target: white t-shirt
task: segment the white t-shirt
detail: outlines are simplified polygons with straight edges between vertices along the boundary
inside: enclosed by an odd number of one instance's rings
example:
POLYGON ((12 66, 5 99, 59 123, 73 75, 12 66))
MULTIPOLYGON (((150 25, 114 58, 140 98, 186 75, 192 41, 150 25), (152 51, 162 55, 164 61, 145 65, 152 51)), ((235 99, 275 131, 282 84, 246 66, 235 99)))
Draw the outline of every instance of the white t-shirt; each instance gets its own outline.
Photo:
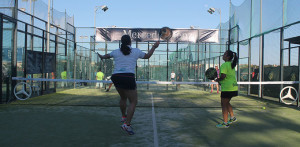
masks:
POLYGON ((137 48, 131 48, 131 52, 130 54, 125 56, 121 51, 120 49, 117 49, 111 52, 110 55, 113 59, 114 57, 114 69, 113 74, 120 73, 133 73, 135 74, 136 63, 137 63, 138 58, 143 58, 145 55, 146 54, 139 49, 137 48))
POLYGON ((171 73, 171 78, 175 78, 175 73, 171 73))

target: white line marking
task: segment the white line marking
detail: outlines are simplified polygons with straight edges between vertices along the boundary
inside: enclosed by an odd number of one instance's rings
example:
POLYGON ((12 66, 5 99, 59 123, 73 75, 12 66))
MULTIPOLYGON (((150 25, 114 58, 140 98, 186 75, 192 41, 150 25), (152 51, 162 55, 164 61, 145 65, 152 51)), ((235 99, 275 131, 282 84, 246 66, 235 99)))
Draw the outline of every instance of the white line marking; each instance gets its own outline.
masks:
POLYGON ((159 147, 158 142, 157 130, 156 121, 155 114, 154 105, 153 96, 151 92, 152 107, 152 119, 153 125, 154 135, 153 133, 154 137, 154 147, 159 147))

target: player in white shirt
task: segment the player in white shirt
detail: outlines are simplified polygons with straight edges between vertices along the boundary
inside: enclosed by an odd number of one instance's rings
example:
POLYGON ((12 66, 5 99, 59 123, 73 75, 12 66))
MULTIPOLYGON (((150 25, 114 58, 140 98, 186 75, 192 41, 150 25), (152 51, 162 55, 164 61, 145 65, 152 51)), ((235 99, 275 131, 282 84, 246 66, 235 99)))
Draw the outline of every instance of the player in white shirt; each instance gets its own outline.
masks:
POLYGON ((159 46, 160 42, 156 42, 148 53, 143 53, 140 49, 131 47, 131 39, 129 35, 123 35, 121 39, 122 44, 120 49, 116 49, 109 54, 103 55, 98 54, 101 59, 105 59, 114 58, 114 70, 111 79, 119 94, 121 98, 120 101, 120 107, 122 115, 121 122, 125 123, 120 127, 130 135, 134 134, 133 130, 131 126, 131 121, 134 114, 137 101, 137 95, 135 75, 135 71, 137 60, 140 58, 145 59, 149 59, 152 55, 156 48, 159 46), (127 110, 127 115, 126 112, 126 104, 128 98, 130 103, 130 104, 127 110))
POLYGON ((171 76, 170 78, 173 83, 175 80, 176 75, 174 71, 172 71, 171 76))

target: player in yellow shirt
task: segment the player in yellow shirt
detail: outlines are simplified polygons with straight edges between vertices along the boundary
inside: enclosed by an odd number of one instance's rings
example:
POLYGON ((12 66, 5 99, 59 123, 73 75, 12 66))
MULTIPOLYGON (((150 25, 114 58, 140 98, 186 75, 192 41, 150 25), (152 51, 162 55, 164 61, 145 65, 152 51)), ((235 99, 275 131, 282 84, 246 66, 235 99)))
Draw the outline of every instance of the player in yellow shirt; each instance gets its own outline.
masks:
POLYGON ((228 128, 230 123, 238 121, 237 120, 235 116, 234 116, 232 107, 230 103, 231 98, 237 96, 238 94, 238 87, 236 79, 236 75, 235 68, 237 64, 238 60, 236 53, 231 51, 232 50, 227 50, 224 54, 222 59, 226 62, 222 64, 220 68, 220 77, 216 79, 216 83, 218 81, 221 86, 221 102, 223 118, 223 123, 216 125, 217 128, 228 128), (230 115, 230 119, 228 122, 228 112, 230 115))
MULTIPOLYGON (((100 68, 96 75, 96 80, 103 80, 104 76, 104 73, 100 71, 102 70, 100 68)), ((96 83, 96 89, 98 86, 101 90, 101 87, 103 87, 103 83, 99 82, 100 83, 96 83)))
MULTIPOLYGON (((67 72, 65 68, 63 72, 61 72, 61 79, 67 79, 67 72)), ((66 86, 67 88, 67 82, 62 81, 61 83, 61 87, 64 88, 66 86)))

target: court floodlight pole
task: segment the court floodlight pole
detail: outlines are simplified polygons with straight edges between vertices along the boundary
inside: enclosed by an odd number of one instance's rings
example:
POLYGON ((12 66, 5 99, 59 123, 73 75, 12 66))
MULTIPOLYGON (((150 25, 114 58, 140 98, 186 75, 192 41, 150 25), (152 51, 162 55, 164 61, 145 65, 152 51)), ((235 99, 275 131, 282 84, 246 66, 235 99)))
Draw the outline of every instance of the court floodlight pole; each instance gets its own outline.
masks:
MULTIPOLYGON (((200 54, 200 50, 199 41, 197 43, 197 75, 196 79, 197 77, 196 82, 199 82, 200 68, 200 62, 199 64, 200 57, 199 59, 200 54)), ((198 31, 199 33, 199 30, 198 31)))
MULTIPOLYGON (((96 44, 96 12, 98 8, 97 9, 97 5, 94 10, 94 34, 95 32, 94 37, 94 45, 93 48, 94 46, 94 50, 95 52, 96 44)), ((91 47, 89 51, 90 59, 90 63, 91 61, 91 47)), ((91 67, 89 67, 90 73, 91 71, 91 67)))
MULTIPOLYGON (((252 48, 251 44, 252 46, 251 42, 252 32, 251 34, 252 30, 252 18, 253 14, 252 16, 253 9, 252 11, 253 7, 253 3, 252 0, 250 0, 251 4, 250 15, 250 28, 249 26, 250 34, 250 38, 248 40, 248 45, 249 43, 248 48, 248 80, 250 83, 251 79, 251 72, 252 74, 251 70, 252 72, 251 67, 251 48, 252 48)), ((251 86, 249 83, 248 88, 247 95, 250 95, 251 93, 251 86)))
MULTIPOLYGON (((138 62, 136 62, 136 70, 135 68, 136 72, 136 76, 135 74, 136 77, 136 80, 138 80, 138 62)), ((138 48, 138 41, 136 39, 136 48, 138 48)))
MULTIPOLYGON (((283 68, 284 70, 283 63, 283 57, 284 41, 284 34, 285 18, 286 18, 285 15, 286 15, 285 10, 285 5, 286 7, 285 1, 287 0, 283 0, 282 7, 283 7, 282 10, 282 26, 280 30, 280 75, 279 73, 280 77, 280 81, 283 81, 283 68)), ((280 87, 280 89, 283 89, 283 84, 281 84, 280 87)), ((289 44, 289 51, 290 49, 290 42, 289 44)), ((280 98, 278 101, 281 102, 280 98)), ((299 90, 300 88, 300 87, 298 88, 299 90)))
POLYGON ((95 6, 94 11, 94 27, 95 31, 94 29, 95 36, 94 34, 95 39, 94 37, 95 40, 94 43, 96 42, 96 13, 99 8, 101 8, 104 12, 108 10, 108 7, 105 5, 101 5, 103 6, 95 6))
MULTIPOLYGON (((175 63, 175 67, 176 71, 174 72, 179 73, 180 70, 178 68, 178 40, 176 43, 176 52, 175 63)), ((176 90, 178 90, 177 85, 176 86, 176 90)), ((174 66, 173 67, 174 69, 174 66)), ((176 79, 177 81, 177 78, 176 79)))
MULTIPOLYGON (((229 2, 229 23, 228 36, 228 43, 227 50, 231 49, 230 48, 230 41, 231 27, 231 3, 232 5, 231 0, 229 2)), ((251 1, 251 7, 252 5, 252 0, 251 1)), ((251 31, 250 32, 251 34, 251 31)))
MULTIPOLYGON (((167 41, 167 82, 169 79, 169 75, 168 77, 169 71, 168 73, 169 67, 169 41, 167 41)), ((168 84, 166 88, 168 91, 168 84)))
POLYGON ((94 10, 94 45, 95 43, 96 39, 95 41, 96 35, 96 17, 97 5, 94 10))
POLYGON ((212 8, 214 7, 208 9, 210 10, 206 10, 209 12, 207 13, 213 14, 215 11, 216 9, 218 12, 220 17, 219 28, 219 39, 220 49, 221 47, 221 8, 212 8))
MULTIPOLYGON (((106 75, 107 78, 107 63, 105 59, 104 66, 104 72, 106 75)), ((105 41, 105 54, 107 54, 108 46, 107 41, 105 41)))
MULTIPOLYGON (((12 65, 11 65, 12 67, 11 76, 9 76, 9 78, 13 77, 17 75, 17 49, 18 41, 17 43, 18 27, 18 22, 16 22, 18 21, 14 22, 14 27, 12 27, 13 41, 13 46, 11 55, 12 61, 12 65)), ((18 0, 15 0, 15 6, 13 12, 13 18, 16 20, 18 20, 18 0)), ((11 81, 11 87, 10 87, 13 91, 14 86, 15 88, 16 82, 17 81, 11 81)), ((2 34, 0 35, 3 35, 3 24, 2 27, 2 34)), ((9 86, 7 84, 7 88, 9 89, 9 86)), ((2 24, 3 22, 3 17, 2 19, 2 24)), ((5 100, 8 101, 8 100, 9 99, 5 100)), ((8 89, 7 92, 9 91, 8 89)), ((2 43, 4 43, 3 41, 2 43)), ((7 83, 9 83, 8 81, 7 83)), ((8 98, 7 96, 6 98, 8 98)), ((2 38, 3 40, 3 37, 2 38)))
MULTIPOLYGON (((51 0, 48 0, 48 14, 47 29, 47 35, 46 39, 47 37, 46 49, 46 53, 50 51, 50 19, 51 15, 50 17, 51 5, 51 0)), ((44 73, 44 57, 45 59, 44 54, 45 51, 43 47, 43 61, 42 70, 43 68, 42 73, 42 77, 44 78, 48 78, 48 73, 44 73)), ((47 86, 46 85, 46 90, 48 90, 48 85, 47 83, 49 82, 45 82, 45 83, 47 86)), ((43 90, 41 90, 41 94, 43 94, 43 90)), ((42 85, 43 87, 43 83, 42 81, 42 85)), ((44 36, 43 37, 44 39, 44 36)))
POLYGON ((220 17, 219 31, 219 37, 220 51, 221 49, 222 44, 221 41, 222 37, 221 36, 222 33, 220 32, 222 31, 221 26, 221 9, 217 9, 219 13, 220 17))
MULTIPOLYGON (((34 26, 33 28, 34 24, 34 11, 35 13, 34 9, 35 5, 35 0, 32 2, 32 0, 30 0, 30 11, 31 17, 30 15, 31 19, 31 23, 30 21, 31 27, 31 32, 33 35, 34 31, 34 26), (33 7, 32 5, 33 3, 33 7)), ((33 40, 34 36, 32 35, 30 35, 30 43, 31 41, 30 46, 30 50, 33 50, 34 38, 33 40)), ((31 76, 33 77, 32 73, 31 76)))
MULTIPOLYGON (((260 37, 259 46, 259 82, 262 82, 263 74, 262 75, 263 70, 262 65, 263 67, 263 55, 262 57, 263 51, 263 42, 262 27, 262 0, 260 0, 260 35, 259 39, 260 37)), ((262 98, 262 86, 263 85, 259 84, 259 90, 258 97, 261 98, 262 98)))
MULTIPOLYGON (((148 58, 148 62, 147 73, 147 80, 149 83, 149 60, 148 58)), ((147 44, 148 46, 147 52, 148 51, 149 52, 150 47, 149 40, 147 44)), ((149 90, 149 84, 147 84, 147 90, 149 90)), ((145 68, 145 67, 144 66, 144 68, 145 68)), ((145 73, 144 72, 144 74, 145 74, 145 73)))
MULTIPOLYGON (((96 30, 97 32, 96 25, 96 13, 99 8, 101 8, 104 12, 108 10, 108 7, 105 5, 101 5, 103 6, 95 6, 94 13, 94 34, 95 32, 94 37, 94 51, 95 53, 96 45, 96 30)), ((90 52, 89 56, 90 54, 89 58, 90 56, 90 63, 92 61, 91 56, 91 48, 89 52, 90 52)), ((91 73, 91 67, 89 67, 89 72, 91 73)), ((106 67, 105 68, 105 73, 106 71, 106 67)), ((104 65, 106 66, 106 64, 104 65)), ((89 75, 91 76, 91 74, 89 75)), ((105 44, 106 46, 106 43, 105 44)))

